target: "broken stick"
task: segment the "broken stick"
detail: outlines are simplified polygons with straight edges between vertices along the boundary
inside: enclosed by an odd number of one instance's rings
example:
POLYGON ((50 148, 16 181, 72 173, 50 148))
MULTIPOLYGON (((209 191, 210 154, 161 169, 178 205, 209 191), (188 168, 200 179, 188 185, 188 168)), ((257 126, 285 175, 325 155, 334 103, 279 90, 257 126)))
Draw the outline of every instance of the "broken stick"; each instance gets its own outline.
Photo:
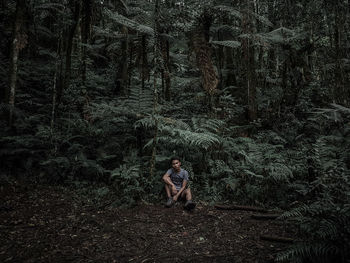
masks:
POLYGON ((271 241, 285 243, 293 243, 294 241, 294 239, 285 237, 274 236, 262 235, 261 234, 260 239, 268 241, 271 241))
POLYGON ((216 205, 214 206, 216 209, 223 210, 239 210, 250 211, 254 211, 264 213, 268 212, 266 211, 268 210, 259 207, 249 206, 231 205, 216 205))

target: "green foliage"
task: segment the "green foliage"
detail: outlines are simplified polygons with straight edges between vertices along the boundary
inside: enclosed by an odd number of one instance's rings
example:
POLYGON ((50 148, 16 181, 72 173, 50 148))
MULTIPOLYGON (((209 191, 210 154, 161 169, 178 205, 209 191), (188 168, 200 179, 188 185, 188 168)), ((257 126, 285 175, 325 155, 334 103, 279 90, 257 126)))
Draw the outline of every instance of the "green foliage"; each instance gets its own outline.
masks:
MULTIPOLYGON (((305 242, 280 255, 280 260, 313 260, 319 262, 342 262, 348 255, 350 141, 349 114, 349 59, 347 55, 349 21, 344 4, 318 1, 256 1, 253 6, 225 1, 159 1, 159 24, 155 26, 154 5, 147 1, 94 1, 88 43, 82 43, 82 22, 73 35, 72 56, 68 57, 66 47, 72 22, 74 6, 68 1, 41 0, 28 2, 29 17, 23 32, 28 38, 28 44, 20 53, 15 105, 15 126, 8 128, 5 120, 9 110, 7 102, 0 103, 0 160, 1 168, 5 173, 61 183, 66 182, 85 187, 81 194, 112 198, 115 204, 129 206, 144 201, 159 201, 163 187, 161 176, 169 167, 168 159, 174 155, 180 156, 184 168, 189 171, 195 198, 213 202, 237 202, 289 209, 291 203, 300 202, 301 206, 284 214, 283 218, 296 220, 300 225, 300 232, 305 242), (210 97, 202 89, 203 78, 190 48, 190 31, 201 29, 215 51, 210 58, 219 79, 217 93, 210 97), (71 76, 69 88, 63 90, 60 103, 52 117, 53 87, 61 88, 67 74, 71 76), (255 86, 258 118, 252 121, 248 119, 248 96, 255 86), (169 70, 170 84, 170 100, 165 100, 166 79, 164 70, 165 62, 169 70), (248 62, 256 75, 252 82, 247 82, 247 66, 248 62), (85 186, 95 181, 108 185, 92 190, 85 186), (152 178, 149 171, 152 157, 155 157, 155 172, 152 178), (117 86, 118 78, 123 78, 122 93, 117 86), (72 61, 70 72, 66 72, 68 59, 72 61), (162 43, 156 43, 154 37, 158 33, 162 43), (155 43, 159 49, 161 54, 154 54, 155 43), (247 46, 252 57, 242 52, 247 46)), ((6 90, 10 61, 10 50, 12 21, 15 5, 9 1, 2 2, 0 30, 0 88, 6 90)))
POLYGON ((214 45, 222 46, 227 47, 233 48, 237 48, 241 46, 241 43, 237 41, 211 41, 210 43, 214 45))
MULTIPOLYGON (((249 202, 267 203, 273 201, 278 203, 287 192, 290 186, 288 184, 293 175, 287 156, 284 156, 280 151, 283 145, 274 145, 267 143, 259 143, 251 139, 239 138, 227 144, 236 146, 232 149, 234 156, 231 166, 234 170, 234 187, 236 198, 244 199, 249 202)), ((227 179, 232 185, 232 179, 227 179)))
MULTIPOLYGON (((184 151, 187 147, 189 151, 194 148, 207 150, 207 149, 220 143, 220 138, 212 131, 218 128, 218 123, 213 120, 208 120, 192 118, 190 125, 183 121, 169 118, 165 118, 161 116, 150 116, 147 117, 140 120, 135 123, 135 127, 139 127, 141 126, 147 129, 154 128, 158 129, 160 134, 157 137, 157 142, 166 148, 182 148, 184 151)), ((147 147, 153 144, 153 138, 144 146, 147 147)))
POLYGON ((218 11, 221 12, 227 12, 229 15, 238 19, 241 19, 242 18, 242 14, 239 11, 232 7, 225 5, 218 5, 213 8, 213 9, 218 11))
MULTIPOLYGON (((313 145, 313 150, 309 160, 309 170, 313 171, 313 177, 308 180, 312 180, 306 189, 301 192, 304 196, 313 197, 303 204, 294 209, 283 214, 282 218, 291 218, 297 222, 300 227, 300 231, 305 241, 296 245, 279 255, 278 259, 282 262, 309 260, 311 262, 345 262, 349 258, 350 222, 350 191, 349 168, 346 163, 348 161, 349 135, 345 133, 343 137, 341 134, 334 135, 320 136, 313 145)), ((327 117, 328 125, 336 124, 339 120, 337 116, 332 114, 333 118, 329 118, 329 112, 334 112, 327 109, 319 111, 317 118, 327 117)), ((349 119, 349 113, 348 109, 334 104, 334 107, 341 118, 349 119)))
POLYGON ((111 171, 112 186, 116 193, 118 197, 117 205, 122 205, 126 206, 135 205, 142 198, 145 193, 144 188, 145 183, 145 179, 142 175, 142 172, 139 165, 133 165, 129 166, 124 164, 119 167, 111 171))
POLYGON ((141 24, 138 23, 120 14, 113 12, 108 9, 105 9, 104 12, 107 16, 115 22, 122 25, 134 30, 143 34, 147 34, 152 36, 154 35, 154 31, 151 27, 141 24))
POLYGON ((349 226, 350 214, 349 198, 348 194, 343 194, 349 191, 350 187, 349 179, 349 175, 341 174, 330 174, 328 179, 323 181, 323 183, 318 185, 321 192, 318 201, 305 205, 299 207, 289 212, 287 212, 281 217, 286 218, 292 218, 300 224, 300 230, 305 240, 304 242, 295 246, 280 254, 278 258, 280 262, 307 259, 311 262, 344 262, 349 256, 349 250, 350 230, 349 226), (344 196, 338 196, 339 194, 344 196))

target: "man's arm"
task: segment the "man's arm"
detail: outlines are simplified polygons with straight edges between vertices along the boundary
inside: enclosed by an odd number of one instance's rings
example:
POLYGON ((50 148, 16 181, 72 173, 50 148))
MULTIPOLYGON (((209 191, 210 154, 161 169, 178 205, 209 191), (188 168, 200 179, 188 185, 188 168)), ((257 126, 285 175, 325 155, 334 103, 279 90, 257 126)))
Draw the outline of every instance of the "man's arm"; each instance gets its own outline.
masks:
POLYGON ((171 180, 170 176, 167 172, 165 175, 164 173, 163 180, 163 181, 171 187, 172 194, 175 195, 177 194, 177 191, 175 186, 171 180))
POLYGON ((177 201, 178 198, 185 189, 187 184, 187 180, 184 180, 182 184, 182 186, 177 193, 173 198, 174 201, 177 201))

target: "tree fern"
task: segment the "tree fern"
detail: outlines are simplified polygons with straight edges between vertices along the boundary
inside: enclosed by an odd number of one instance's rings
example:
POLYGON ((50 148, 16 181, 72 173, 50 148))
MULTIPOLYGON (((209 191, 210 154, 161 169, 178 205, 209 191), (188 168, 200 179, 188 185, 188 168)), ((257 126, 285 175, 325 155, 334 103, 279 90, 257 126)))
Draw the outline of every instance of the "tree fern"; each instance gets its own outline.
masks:
POLYGON ((232 41, 226 40, 228 41, 211 41, 210 43, 214 45, 228 47, 233 48, 237 48, 241 46, 241 43, 237 41, 232 41))
POLYGON ((58 12, 64 9, 66 7, 62 4, 58 3, 41 3, 36 5, 35 4, 34 9, 39 10, 51 10, 55 12, 58 12))
POLYGON ((311 245, 308 243, 302 243, 294 246, 293 248, 278 254, 276 260, 278 262, 303 262, 306 258, 311 262, 315 262, 325 263, 332 262, 332 257, 329 256, 338 254, 338 248, 332 244, 328 244, 320 243, 311 245), (311 259, 317 257, 316 261, 311 259))
POLYGON ((229 14, 229 15, 238 19, 241 19, 242 17, 241 11, 240 13, 237 9, 236 9, 232 7, 225 5, 217 5, 216 7, 215 5, 213 9, 219 12, 224 12, 229 14))
POLYGON ((277 182, 281 181, 285 183, 289 183, 289 179, 293 178, 293 174, 291 169, 287 166, 285 164, 277 163, 270 163, 267 167, 268 176, 273 180, 277 182))
POLYGON ((140 201, 144 193, 144 189, 143 186, 145 185, 141 170, 140 171, 140 166, 136 164, 132 165, 128 164, 122 164, 117 168, 112 171, 111 170, 112 186, 116 193, 118 198, 116 201, 117 204, 125 206, 129 206, 134 205, 139 201, 140 201))
POLYGON ((146 25, 140 24, 122 15, 112 11, 108 9, 105 9, 104 12, 107 16, 115 22, 121 25, 125 26, 138 32, 142 34, 146 34, 152 36, 154 35, 154 30, 150 27, 146 25))

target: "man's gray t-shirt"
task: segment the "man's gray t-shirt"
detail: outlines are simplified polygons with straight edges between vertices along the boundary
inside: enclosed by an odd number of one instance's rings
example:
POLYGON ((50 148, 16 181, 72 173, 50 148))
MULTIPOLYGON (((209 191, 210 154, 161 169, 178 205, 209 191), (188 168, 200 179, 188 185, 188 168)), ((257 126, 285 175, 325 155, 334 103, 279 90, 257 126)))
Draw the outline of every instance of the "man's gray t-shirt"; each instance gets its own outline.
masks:
POLYGON ((182 186, 184 180, 188 181, 189 179, 188 172, 185 170, 181 168, 180 167, 180 171, 178 173, 172 168, 165 172, 170 175, 170 178, 173 183, 178 191, 182 186))

